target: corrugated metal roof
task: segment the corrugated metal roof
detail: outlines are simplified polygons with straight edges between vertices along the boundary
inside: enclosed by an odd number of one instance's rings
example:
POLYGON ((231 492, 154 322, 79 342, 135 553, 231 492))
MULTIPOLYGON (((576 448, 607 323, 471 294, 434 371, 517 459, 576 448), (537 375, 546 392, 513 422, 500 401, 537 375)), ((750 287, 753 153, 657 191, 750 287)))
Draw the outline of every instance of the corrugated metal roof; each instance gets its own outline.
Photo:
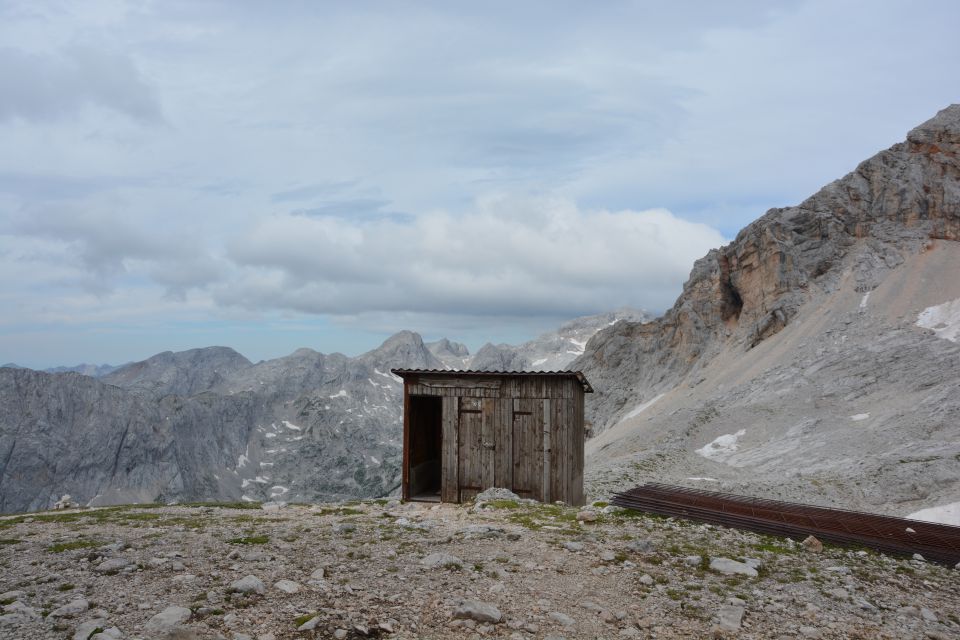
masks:
POLYGON ((460 370, 416 369, 397 369, 391 369, 391 373, 403 377, 407 375, 439 375, 473 377, 489 377, 520 376, 533 377, 537 376, 568 377, 576 378, 582 386, 585 393, 593 393, 593 388, 581 371, 494 371, 460 370))

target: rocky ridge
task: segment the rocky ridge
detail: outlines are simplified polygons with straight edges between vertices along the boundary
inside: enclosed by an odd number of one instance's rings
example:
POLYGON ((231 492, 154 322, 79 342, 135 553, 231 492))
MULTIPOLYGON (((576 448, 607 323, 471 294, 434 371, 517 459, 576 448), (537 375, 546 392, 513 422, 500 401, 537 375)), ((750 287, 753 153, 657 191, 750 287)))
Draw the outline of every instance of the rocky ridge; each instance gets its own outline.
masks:
POLYGON ((960 105, 953 105, 909 133, 906 141, 883 151, 795 207, 773 209, 741 231, 733 242, 698 260, 676 304, 661 318, 649 323, 620 323, 598 332, 572 367, 584 370, 597 392, 586 407, 597 437, 588 446, 589 483, 599 493, 650 479, 903 514, 920 507, 960 501, 960 431, 960 356, 950 334, 916 325, 921 315, 960 297, 955 276, 960 252, 960 105))
POLYGON ((642 323, 652 320, 652 315, 645 311, 629 308, 625 308, 611 312, 578 318, 565 323, 556 329, 519 345, 485 343, 472 357, 464 345, 443 340, 427 345, 433 354, 451 369, 467 369, 491 371, 528 371, 532 370, 551 371, 567 369, 573 360, 583 354, 588 340, 602 329, 612 326, 621 320, 642 323))

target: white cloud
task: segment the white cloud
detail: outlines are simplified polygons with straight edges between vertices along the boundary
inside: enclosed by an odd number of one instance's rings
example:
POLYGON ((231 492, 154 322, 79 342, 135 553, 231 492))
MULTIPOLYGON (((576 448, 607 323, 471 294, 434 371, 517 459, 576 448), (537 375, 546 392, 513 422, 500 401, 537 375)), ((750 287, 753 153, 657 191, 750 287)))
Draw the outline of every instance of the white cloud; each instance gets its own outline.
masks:
POLYGON ((584 211, 565 198, 486 197, 461 216, 439 211, 419 216, 409 223, 387 218, 356 221, 342 218, 281 215, 265 218, 229 246, 228 258, 242 270, 240 275, 214 287, 214 297, 220 304, 259 308, 284 308, 304 312, 343 315, 383 311, 485 316, 575 315, 631 304, 661 309, 672 303, 694 260, 723 242, 722 236, 709 226, 685 221, 662 209, 642 211, 584 211))

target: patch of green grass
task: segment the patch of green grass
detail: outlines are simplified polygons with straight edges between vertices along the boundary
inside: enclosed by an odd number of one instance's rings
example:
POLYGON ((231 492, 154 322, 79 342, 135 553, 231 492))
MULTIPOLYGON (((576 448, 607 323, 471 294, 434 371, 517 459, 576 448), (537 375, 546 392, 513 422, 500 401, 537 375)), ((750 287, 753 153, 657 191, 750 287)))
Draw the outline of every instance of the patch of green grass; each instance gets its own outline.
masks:
POLYGON ((133 521, 148 521, 157 520, 163 518, 163 515, 155 513, 149 513, 131 512, 129 513, 124 513, 117 518, 119 519, 133 521))
POLYGON ((0 538, 0 545, 11 545, 20 543, 23 540, 12 538, 0 538))
POLYGON ((173 506, 178 506, 194 508, 205 507, 232 509, 262 509, 262 502, 248 502, 240 501, 238 502, 192 502, 179 504, 173 506))
POLYGON ((14 598, 8 598, 0 600, 0 606, 6 606, 16 601, 16 599, 14 598))
POLYGON ((516 509, 520 507, 520 504, 514 500, 504 499, 502 500, 495 500, 485 503, 489 506, 495 509, 516 509))
POLYGON ((598 508, 603 508, 609 505, 609 503, 605 501, 596 501, 592 503, 592 506, 598 508))
POLYGON ((668 588, 665 592, 667 596, 673 600, 678 601, 683 599, 684 593, 680 591, 670 588, 668 588))
POLYGON ((506 517, 509 521, 532 530, 541 530, 545 527, 556 527, 557 534, 575 535, 581 532, 576 519, 576 509, 558 505, 540 505, 519 505, 506 517))
POLYGON ((314 513, 317 517, 330 515, 345 516, 361 515, 365 512, 362 510, 349 507, 324 507, 314 513))
POLYGON ((75 585, 71 583, 63 583, 57 587, 57 590, 61 592, 69 591, 75 588, 75 585))
POLYGON ((791 555, 799 553, 799 547, 791 548, 777 538, 765 536, 762 541, 750 547, 757 551, 791 555))
POLYGON ((269 536, 265 535, 254 536, 240 537, 227 540, 228 543, 246 545, 256 545, 267 544, 269 541, 269 536))
POLYGON ((319 615, 319 613, 315 612, 313 613, 305 614, 294 619, 294 626, 298 628, 319 615))
POLYGON ((82 539, 68 542, 55 543, 46 549, 49 551, 55 553, 72 550, 97 547, 102 546, 103 543, 95 540, 82 539))

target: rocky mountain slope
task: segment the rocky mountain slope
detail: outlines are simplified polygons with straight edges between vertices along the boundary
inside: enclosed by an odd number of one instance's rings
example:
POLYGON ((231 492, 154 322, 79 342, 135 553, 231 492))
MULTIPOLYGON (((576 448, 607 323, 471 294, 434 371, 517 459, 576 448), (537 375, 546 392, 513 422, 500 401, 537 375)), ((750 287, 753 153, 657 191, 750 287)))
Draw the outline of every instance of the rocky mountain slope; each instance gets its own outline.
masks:
MULTIPOLYGON (((378 348, 354 358, 301 349, 288 356, 254 364, 232 349, 220 347, 161 353, 146 360, 125 365, 96 379, 74 373, 50 374, 17 368, 0 368, 0 513, 49 508, 65 493, 83 505, 182 500, 270 500, 311 501, 386 495, 399 485, 401 453, 401 381, 388 372, 393 368, 465 368, 474 362, 465 346, 444 339, 426 346, 419 335, 405 330, 391 337, 378 348)), ((528 368, 535 362, 559 369, 572 360, 590 335, 622 317, 643 318, 638 312, 627 311, 579 319, 519 347, 501 346, 501 352, 512 354, 510 368, 528 368)))
POLYGON ((795 207, 773 209, 741 231, 733 242, 698 260, 676 304, 661 318, 649 323, 619 323, 598 333, 572 367, 582 369, 599 392, 588 400, 588 417, 599 436, 588 444, 588 481, 595 494, 650 479, 906 515, 927 506, 948 510, 960 500, 960 349, 953 326, 960 323, 960 190, 960 105, 953 105, 909 133, 906 141, 883 151, 795 207))
POLYGON ((111 508, 0 518, 0 560, 6 570, 0 576, 0 636, 14 638, 277 640, 300 638, 585 638, 673 638, 946 639, 960 636, 958 570, 921 561, 828 547, 817 553, 791 540, 604 509, 578 520, 578 511, 554 505, 529 505, 502 499, 484 509, 455 505, 396 504, 378 500, 347 504, 293 505, 277 510, 200 506, 111 508))
POLYGON ((399 474, 400 381, 388 373, 391 367, 442 367, 413 332, 400 332, 373 351, 354 358, 302 349, 286 357, 254 364, 223 346, 160 355, 122 368, 100 380, 74 373, 50 374, 23 369, 0 369, 0 512, 11 512, 50 507, 63 493, 81 503, 100 504, 180 500, 312 500, 388 494, 397 485, 399 474))

